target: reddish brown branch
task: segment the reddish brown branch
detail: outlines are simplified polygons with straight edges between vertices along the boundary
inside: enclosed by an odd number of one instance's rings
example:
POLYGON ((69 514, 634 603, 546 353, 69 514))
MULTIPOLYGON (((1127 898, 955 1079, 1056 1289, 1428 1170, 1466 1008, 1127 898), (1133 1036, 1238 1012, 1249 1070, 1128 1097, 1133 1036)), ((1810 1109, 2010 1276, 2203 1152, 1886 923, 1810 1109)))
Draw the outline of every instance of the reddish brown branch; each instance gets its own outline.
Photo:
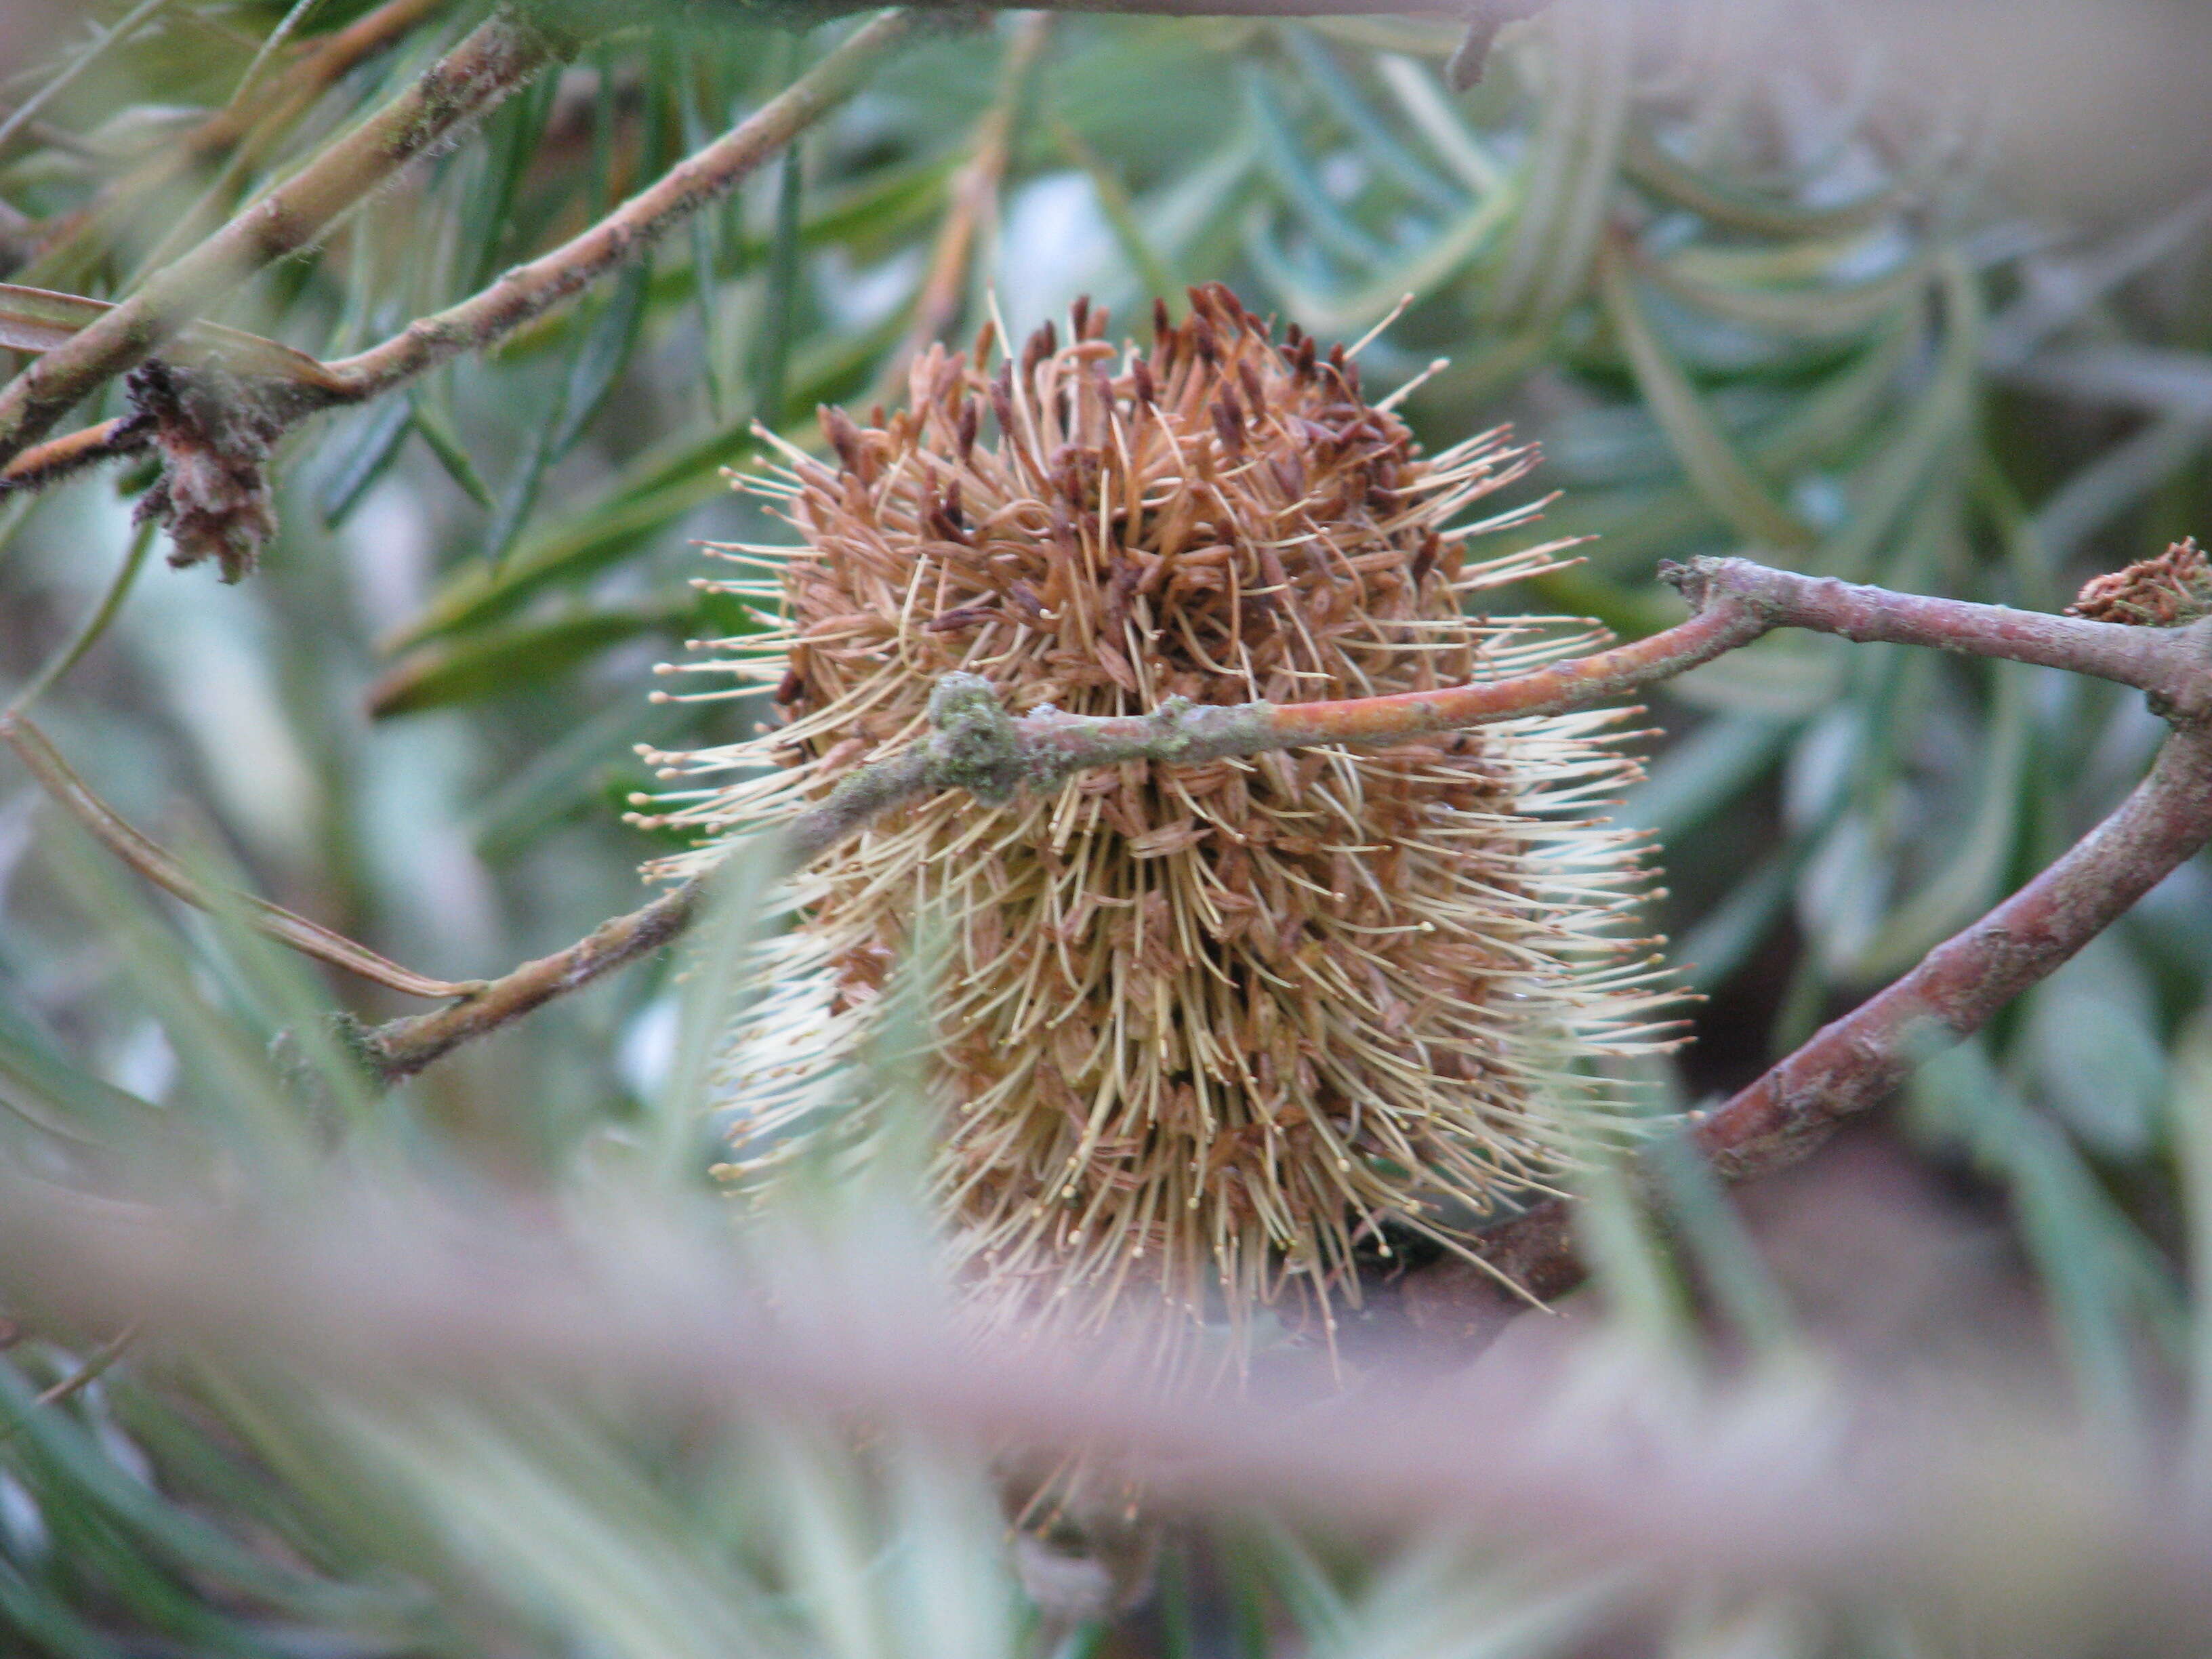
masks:
POLYGON ((179 861, 118 816, 75 774, 41 730, 20 712, 0 712, 0 740, 9 745, 52 799, 112 853, 150 882, 196 908, 234 917, 253 930, 310 957, 415 997, 443 998, 468 995, 482 988, 482 981, 450 982, 417 974, 327 928, 256 896, 211 888, 194 877, 179 861))
POLYGON ((413 322, 397 337, 328 367, 345 381, 351 399, 371 398, 458 356, 492 344, 585 289, 688 216, 722 198, 793 138, 855 91, 878 63, 912 37, 921 22, 912 12, 890 12, 863 26, 808 72, 720 139, 689 157, 611 215, 563 245, 504 274, 490 287, 446 310, 413 322))
POLYGON ((138 291, 38 360, 0 392, 0 461, 10 460, 46 434, 61 415, 106 381, 138 364, 207 307, 260 268, 308 246, 346 211, 557 58, 561 43, 514 10, 502 9, 486 21, 410 87, 187 253, 150 276, 138 291))
POLYGON ((584 939, 551 956, 526 963, 444 1010, 395 1020, 362 1034, 365 1058, 389 1081, 411 1075, 461 1043, 509 1024, 558 996, 581 988, 615 969, 668 945, 690 925, 704 892, 700 883, 694 880, 672 890, 638 911, 604 923, 584 939))
MULTIPOLYGON (((542 1006, 672 942, 698 918, 707 896, 704 880, 695 878, 635 912, 609 921, 574 946, 522 965, 446 1009, 392 1021, 361 1035, 363 1054, 390 1081, 414 1074, 454 1048, 506 1025, 542 1006)), ((783 829, 777 856, 787 869, 802 866, 861 829, 876 817, 933 787, 945 787, 934 771, 935 757, 916 751, 854 775, 820 805, 783 829)))
POLYGON ((193 167, 210 162, 253 133, 270 133, 289 125, 333 84, 361 63, 392 44, 440 10, 447 0, 388 0, 304 50, 270 82, 243 89, 252 96, 234 99, 101 192, 61 225, 38 257, 41 272, 68 269, 80 247, 105 247, 131 213, 193 167))
MULTIPOLYGON (((1887 1099, 1921 1061, 1978 1030, 2013 999, 2058 968, 2212 839, 2212 732, 2200 727, 2178 730, 2168 738, 2150 775, 2111 816, 2005 903, 1932 951, 1911 971, 1816 1036, 1692 1128, 1692 1140, 1724 1178, 1741 1181, 1794 1163, 1818 1146, 1843 1120, 1887 1099)), ((1533 1294, 1548 1298, 1571 1288, 1583 1277, 1567 1206, 1554 1200, 1485 1235, 1485 1258, 1533 1294)), ((1462 1264, 1436 1270, 1423 1295, 1432 1304, 1463 1291, 1478 1310, 1498 1304, 1493 1281, 1462 1264)))
POLYGON ((0 493, 20 489, 40 489, 100 460, 147 448, 153 441, 153 422, 135 415, 113 418, 27 447, 0 468, 0 493))
MULTIPOLYGON (((969 675, 946 675, 931 702, 935 733, 916 748, 853 774, 829 801, 786 829, 782 856, 795 868, 820 855, 881 814, 918 796, 957 787, 991 805, 1024 788, 1052 788, 1077 771, 1139 758, 1183 765, 1322 744, 1387 744, 1499 720, 1579 708, 1679 674, 1786 624, 1865 640, 1898 641, 2073 669, 2146 689, 2172 714, 2207 705, 2206 635, 2198 630, 2163 631, 1889 592, 1775 570, 1740 560, 1705 560, 1664 569, 1693 607, 1689 620, 1647 639, 1511 678, 1431 692, 1304 705, 1194 705, 1176 699, 1146 716, 1076 717, 1046 709, 1017 720, 1005 712, 989 684, 969 675)), ((672 939, 696 915, 696 883, 605 927, 569 950, 528 964, 455 1007, 389 1024, 368 1036, 373 1059, 398 1077, 672 939)))

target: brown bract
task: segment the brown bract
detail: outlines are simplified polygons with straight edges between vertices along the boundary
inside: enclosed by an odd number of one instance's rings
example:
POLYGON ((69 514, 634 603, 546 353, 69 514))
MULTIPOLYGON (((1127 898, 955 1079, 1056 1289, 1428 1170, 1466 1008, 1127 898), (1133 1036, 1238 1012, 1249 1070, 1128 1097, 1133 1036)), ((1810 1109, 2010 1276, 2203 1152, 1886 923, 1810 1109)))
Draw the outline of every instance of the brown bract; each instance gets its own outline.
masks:
MULTIPOLYGON (((893 814, 796 882, 802 925, 763 949, 760 1000, 728 1046, 726 1085, 741 1121, 728 1173, 758 1176, 799 1157, 863 1154, 878 1120, 852 1064, 878 1027, 891 973, 925 918, 947 936, 929 1066, 945 1115, 935 1171, 960 1257, 1007 1310, 1054 1304, 1088 1321, 1124 1300, 1242 1321, 1295 1283, 1326 1324, 1332 1299, 1357 1296, 1354 1256, 1407 1231, 1451 1243, 1502 1199, 1537 1191, 1620 1132, 1627 1106, 1607 1063, 1666 1041, 1654 960, 1632 924, 1649 879, 1636 842, 1598 817, 1634 769, 1614 745, 1619 710, 1522 718, 1377 752, 1324 747, 1185 766, 1145 761, 1091 772, 992 809, 950 795, 893 814)), ((974 359, 933 346, 910 368, 910 407, 864 426, 825 410, 835 468, 790 450, 783 471, 744 481, 799 530, 801 546, 723 549, 765 576, 713 584, 772 608, 775 626, 673 671, 739 681, 693 696, 769 692, 783 721, 735 748, 655 758, 693 788, 663 799, 660 822, 697 828, 708 842, 665 873, 702 868, 727 836, 796 815, 857 767, 920 739, 938 677, 957 669, 987 677, 1014 711, 1136 714, 1164 702, 1291 704, 1441 688, 1520 672, 1594 643, 1588 625, 1466 614, 1475 596, 1559 563, 1556 545, 1471 563, 1468 538, 1528 520, 1533 507, 1458 523, 1531 464, 1497 433, 1424 457, 1396 415, 1364 399, 1349 354, 1266 328, 1218 286, 1176 327, 1160 313, 1150 351, 1104 340, 1105 316, 1079 302, 1064 345, 1048 325, 993 372, 988 330, 974 359)))
POLYGON ((2212 565, 2192 537, 2172 544, 2165 553, 2094 578, 2084 586, 2065 614, 2131 625, 2164 627, 2184 625, 2212 614, 2212 565))

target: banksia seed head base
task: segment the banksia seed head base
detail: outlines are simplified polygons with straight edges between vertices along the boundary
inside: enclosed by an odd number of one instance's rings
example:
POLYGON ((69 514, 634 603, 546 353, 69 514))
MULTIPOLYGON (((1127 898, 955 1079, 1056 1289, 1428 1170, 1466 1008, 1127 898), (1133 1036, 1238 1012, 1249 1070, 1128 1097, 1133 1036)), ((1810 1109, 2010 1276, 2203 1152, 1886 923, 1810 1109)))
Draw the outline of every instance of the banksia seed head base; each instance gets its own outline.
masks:
MULTIPOLYGON (((1332 1294, 1355 1294, 1354 1247, 1387 1249, 1386 1222, 1442 1238, 1503 1197, 1534 1192, 1620 1129, 1626 1108, 1589 1062, 1662 1044, 1653 957, 1623 927, 1649 885, 1634 839, 1591 817, 1633 774, 1612 745, 1617 711, 1525 719, 1376 753, 1321 749, 1192 767, 1125 763, 997 810, 943 797, 895 815, 798 880, 801 923, 764 951, 761 1001, 730 1046, 727 1081, 754 1171, 822 1137, 866 1136, 866 1108, 792 1135, 837 1092, 918 916, 940 917, 951 940, 931 1065, 945 1115, 936 1174, 959 1253, 978 1284, 1093 1318, 1134 1291, 1237 1318, 1299 1281, 1326 1320, 1332 1294)), ((1299 702, 1412 690, 1516 673, 1599 642, 1584 626, 1463 615, 1468 597, 1556 566, 1556 547, 1471 565, 1468 538, 1526 520, 1532 508, 1454 528, 1449 522, 1529 466, 1494 433, 1423 458, 1397 416, 1362 398, 1356 365, 1293 331, 1282 343, 1218 286, 1176 327, 1160 312, 1150 351, 1103 341, 1104 314, 1077 306, 1065 346, 1048 325, 999 368, 933 347, 911 366, 910 406, 867 428, 824 410, 834 468, 789 450, 783 468, 743 485, 775 502, 803 544, 720 550, 768 574, 714 585, 767 603, 777 625, 675 671, 738 678, 720 696, 769 689, 785 720, 751 743, 659 759, 667 777, 736 780, 661 799, 659 819, 720 838, 787 817, 822 798, 844 773, 921 737, 933 682, 956 668, 988 677, 1016 712, 1139 713, 1176 694, 1201 702, 1299 702)), ((713 841, 665 873, 710 862, 713 841)))

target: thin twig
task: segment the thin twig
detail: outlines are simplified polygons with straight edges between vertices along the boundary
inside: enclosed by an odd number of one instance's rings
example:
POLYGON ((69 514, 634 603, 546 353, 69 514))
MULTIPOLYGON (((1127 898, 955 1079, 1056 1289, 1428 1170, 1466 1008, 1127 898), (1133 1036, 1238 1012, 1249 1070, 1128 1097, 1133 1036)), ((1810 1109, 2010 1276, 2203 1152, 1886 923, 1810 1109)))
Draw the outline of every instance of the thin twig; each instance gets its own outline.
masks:
POLYGON ((0 492, 42 489, 86 467, 118 455, 138 452, 150 447, 154 440, 155 423, 134 415, 112 418, 27 447, 0 467, 0 492))
POLYGON ((483 981, 450 982, 417 974, 327 928, 252 895, 210 888, 196 878, 172 855, 118 816, 74 773, 40 729, 25 715, 12 709, 0 714, 0 734, 52 799, 119 858, 149 881, 198 909, 235 917, 251 928, 307 956, 408 995, 434 999, 466 997, 483 988, 483 981))
POLYGON ((348 210, 562 56, 563 43, 515 10, 503 9, 487 20, 408 88, 186 254, 152 275, 131 296, 33 363, 0 393, 0 463, 14 458, 47 433, 64 413, 104 382, 138 364, 212 302, 263 267, 310 244, 348 210))
MULTIPOLYGON (((2144 689, 2169 719, 2212 719, 2212 623, 2182 630, 2151 629, 1888 592, 1777 570, 1738 559, 1703 559, 1662 568, 1693 607, 1689 620, 1644 640, 1510 678, 1394 696, 1298 704, 1194 705, 1176 698, 1146 716, 1079 717, 1047 709, 1018 719, 1004 712, 988 684, 963 673, 945 676, 930 703, 934 732, 921 745, 850 774, 828 801, 785 828, 781 855, 789 868, 809 863, 885 811, 921 796, 957 787, 994 805, 1023 788, 1050 789, 1080 770, 1138 759, 1185 765, 1328 743, 1386 745, 1488 722, 1585 707, 1681 673, 1784 625, 2072 669, 2144 689)), ((370 1054, 391 1077, 409 1075, 448 1051, 674 939, 697 914, 696 882, 599 929, 577 946, 520 968, 456 1007, 394 1022, 366 1036, 370 1054)))
POLYGON ((39 266, 47 271, 67 266, 79 250, 94 245, 104 250, 118 228, 140 205, 185 173, 235 146, 251 132, 270 133, 288 126, 344 75, 434 15, 447 0, 388 0, 347 25, 322 38, 248 100, 235 97, 172 143, 167 143, 69 218, 40 252, 39 266))
MULTIPOLYGON (((705 896, 705 878, 693 878, 638 910, 603 924, 574 945, 517 968, 447 1009, 395 1020, 361 1034, 363 1054, 388 1081, 410 1076, 460 1044, 497 1030, 548 1002, 670 944, 698 918, 705 896)), ((951 787, 936 742, 848 777, 824 802, 780 830, 774 859, 781 871, 800 868, 891 809, 924 793, 951 787)))
POLYGON ((374 398, 460 355, 495 343, 580 291, 687 217, 722 198, 792 139, 854 92, 878 64, 914 36, 921 22, 911 11, 892 11, 861 27, 808 72, 717 141, 689 157, 609 216, 562 246, 507 272, 488 288, 448 308, 410 323, 400 334, 362 353, 329 364, 355 401, 374 398))
MULTIPOLYGON (((143 1328, 143 1321, 133 1319, 77 1366, 36 1395, 32 1404, 34 1409, 51 1408, 76 1396, 108 1371, 123 1357, 143 1328)), ((10 1438, 24 1426, 20 1421, 0 1426, 0 1441, 10 1438)))
POLYGON ((580 941, 553 955, 523 964, 445 1010, 397 1019, 362 1034, 363 1054, 387 1081, 396 1081, 417 1072, 459 1045, 504 1026, 555 998, 578 989, 614 969, 662 948, 683 933, 696 917, 703 893, 702 883, 695 879, 667 892, 638 911, 605 922, 580 941))

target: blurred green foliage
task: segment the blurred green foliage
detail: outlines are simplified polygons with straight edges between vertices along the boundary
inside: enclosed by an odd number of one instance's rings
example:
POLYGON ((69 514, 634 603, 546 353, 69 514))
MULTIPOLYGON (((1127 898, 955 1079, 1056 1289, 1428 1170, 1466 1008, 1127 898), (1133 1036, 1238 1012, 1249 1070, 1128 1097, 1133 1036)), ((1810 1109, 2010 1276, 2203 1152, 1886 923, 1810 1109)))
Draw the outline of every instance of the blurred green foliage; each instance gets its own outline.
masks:
MULTIPOLYGON (((1565 0, 1462 99, 1443 88, 1452 27, 1397 21, 1059 18, 1034 84, 1003 86, 1004 18, 930 39, 744 187, 572 307, 380 404, 312 423, 281 454, 282 537, 242 589, 131 558, 131 465, 0 503, 0 673, 11 696, 122 580, 113 622, 40 707, 42 723, 118 810, 264 893, 428 972, 464 978, 557 947, 634 903, 648 840, 617 816, 649 777, 634 750, 730 740, 757 709, 647 702, 652 663, 747 619, 691 588, 696 538, 774 538, 724 485, 763 423, 807 444, 817 403, 886 398, 931 252, 994 100, 1023 100, 958 329, 974 328, 988 288, 1019 332, 1087 292, 1136 326, 1159 288, 1213 278, 1328 338, 1376 334, 1362 361, 1434 445, 1508 419, 1544 450, 1545 536, 1592 536, 1586 563, 1515 599, 1648 632, 1675 614, 1651 574, 1659 559, 1729 550, 1854 580, 2055 608, 2083 578, 2212 525, 2212 272, 2202 201, 2091 233, 2013 214, 1982 167, 1980 114, 1960 91, 1780 5, 1698 21, 1565 0)), ((971 1460, 770 1422, 690 1443, 554 1401, 307 1398, 278 1377, 40 1330, 0 1355, 0 1616, 14 1650, 67 1655, 996 1653, 1054 1640, 1164 1654, 1577 1652, 1615 1613, 1605 1579, 1476 1562, 1443 1540, 1390 1552, 1329 1548, 1246 1517, 1174 1545, 1152 1608, 1107 1631, 1042 1632, 1006 1569, 994 1498, 971 1460)), ((571 1183, 651 1138, 685 1047, 671 975, 638 969, 374 1099, 319 1034, 333 1006, 382 1018, 397 1000, 317 979, 222 924, 154 908, 41 810, 26 775, 0 762, 0 1121, 11 1163, 79 1181, 278 1184, 319 1158, 428 1165, 443 1179, 571 1183)), ((2039 670, 1778 637, 1666 690, 1650 777, 1625 806, 1664 847, 1674 953, 1709 1002, 1668 1086, 1685 1103, 1737 1084, 2035 871, 2138 777, 2159 729, 2130 694, 2039 670)), ((2212 1111, 2200 1041, 2172 1058, 2212 979, 2212 898, 2200 863, 1911 1091, 1921 1155, 2000 1212, 2081 1401, 2128 1433, 2201 1348, 2187 1267, 2205 1209, 2191 1111, 2212 1111)), ((585 225, 785 83, 823 48, 734 7, 640 11, 374 200, 318 248, 244 285, 218 319, 328 357, 372 343, 585 225)), ((0 278, 114 298, 429 63, 469 21, 456 4, 184 175, 84 219, 203 118, 370 10, 361 0, 155 0, 57 16, 35 55, 1 73, 0 278)), ((1592 1197, 1592 1243, 1621 1319, 1678 1341, 1692 1286, 1754 1350, 1796 1347, 1789 1302, 1694 1165, 1664 1182, 1676 1259, 1625 1189, 1592 1197)), ((1908 1632, 1828 1629, 1781 1607, 1684 1613, 1667 1652, 1925 1652, 1908 1632)))

